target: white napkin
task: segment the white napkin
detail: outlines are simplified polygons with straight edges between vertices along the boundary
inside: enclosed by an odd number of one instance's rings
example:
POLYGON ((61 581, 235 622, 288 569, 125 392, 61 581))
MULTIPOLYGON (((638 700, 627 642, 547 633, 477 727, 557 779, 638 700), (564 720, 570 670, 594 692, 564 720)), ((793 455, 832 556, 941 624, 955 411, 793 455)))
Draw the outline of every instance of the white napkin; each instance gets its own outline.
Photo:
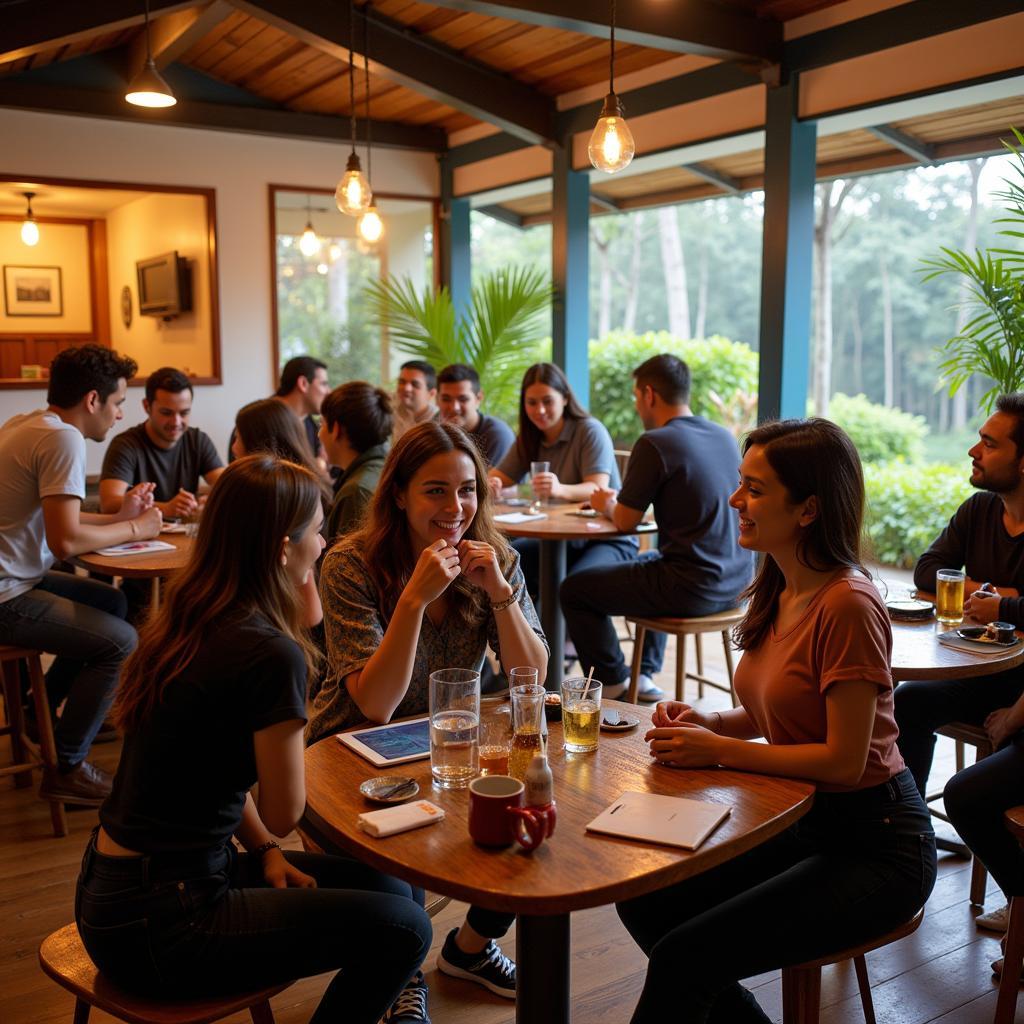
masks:
POLYGON ((441 821, 445 816, 444 810, 428 800, 420 800, 388 808, 360 814, 357 819, 357 825, 360 829, 377 838, 381 838, 441 821))
POLYGON ((513 512, 499 514, 494 516, 494 521, 509 524, 519 524, 530 521, 542 519, 547 517, 545 513, 532 513, 513 512))

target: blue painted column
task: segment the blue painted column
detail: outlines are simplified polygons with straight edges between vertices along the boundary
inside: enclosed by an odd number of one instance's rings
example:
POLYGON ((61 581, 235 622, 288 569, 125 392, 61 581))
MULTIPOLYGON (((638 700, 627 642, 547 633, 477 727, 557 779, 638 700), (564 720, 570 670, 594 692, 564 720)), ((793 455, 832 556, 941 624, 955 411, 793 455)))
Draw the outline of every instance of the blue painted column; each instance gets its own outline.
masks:
MULTIPOLYGON (((452 168, 442 156, 441 161, 441 237, 440 242, 441 284, 449 288, 457 318, 467 312, 470 306, 471 286, 471 269, 470 200, 454 198, 452 168)), ((435 259, 438 250, 435 246, 435 259)))
POLYGON ((759 422, 777 418, 802 417, 806 414, 811 323, 816 137, 816 123, 797 121, 798 81, 794 79, 767 89, 765 157, 765 198, 759 352, 759 422))
POLYGON ((571 143, 567 139, 565 144, 554 149, 552 203, 552 281, 555 292, 552 317, 553 361, 564 370, 574 393, 584 407, 589 406, 589 372, 588 351, 589 329, 589 175, 587 171, 573 171, 571 164, 571 143))

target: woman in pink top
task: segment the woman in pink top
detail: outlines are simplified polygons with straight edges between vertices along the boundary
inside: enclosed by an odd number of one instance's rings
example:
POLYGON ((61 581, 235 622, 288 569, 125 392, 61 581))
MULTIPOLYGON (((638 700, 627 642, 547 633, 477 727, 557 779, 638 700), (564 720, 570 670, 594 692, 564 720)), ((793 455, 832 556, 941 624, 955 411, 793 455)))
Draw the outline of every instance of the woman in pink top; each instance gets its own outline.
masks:
POLYGON ((678 701, 659 704, 647 740, 657 761, 682 768, 713 765, 812 780, 819 787, 812 810, 786 832, 728 863, 675 887, 618 905, 619 917, 650 959, 647 980, 632 1022, 663 1022, 667 1007, 680 1022, 770 1020, 739 980, 856 945, 905 922, 924 904, 935 881, 935 841, 927 810, 897 748, 890 672, 891 634, 886 610, 859 561, 864 489, 859 457, 847 434, 828 420, 779 421, 754 430, 746 439, 739 486, 729 501, 739 514, 740 544, 766 556, 746 596, 750 607, 734 638, 744 652, 734 679, 741 706, 725 712, 702 712, 678 701))

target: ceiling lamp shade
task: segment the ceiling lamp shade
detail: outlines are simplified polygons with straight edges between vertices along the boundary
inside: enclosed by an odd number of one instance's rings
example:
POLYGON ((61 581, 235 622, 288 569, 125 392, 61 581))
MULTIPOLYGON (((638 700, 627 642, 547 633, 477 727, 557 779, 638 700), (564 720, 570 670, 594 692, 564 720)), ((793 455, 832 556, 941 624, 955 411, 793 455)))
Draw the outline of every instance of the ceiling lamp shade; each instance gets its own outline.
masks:
POLYGON ((158 70, 151 53, 149 25, 149 0, 145 2, 145 33, 147 52, 147 58, 143 69, 130 82, 125 95, 126 101, 134 105, 151 108, 169 107, 178 103, 173 92, 158 70))
POLYGON ((336 201, 339 211, 351 216, 358 216, 367 210, 372 200, 372 195, 368 181, 362 172, 361 161, 353 148, 348 160, 345 173, 338 185, 335 194, 336 201))
POLYGON ((611 174, 623 169, 631 162, 635 152, 635 144, 632 134, 625 121, 622 105, 614 90, 615 44, 615 31, 616 15, 615 0, 611 0, 609 90, 588 145, 588 156, 595 169, 611 174))
POLYGON ((23 243, 28 246, 34 246, 39 243, 40 235, 38 225, 31 207, 31 201, 35 194, 34 192, 25 192, 24 195, 27 201, 27 210, 25 219, 22 224, 20 234, 23 243))
POLYGON ((370 207, 357 220, 357 231, 360 238, 371 245, 377 243, 384 234, 384 223, 371 199, 370 207))

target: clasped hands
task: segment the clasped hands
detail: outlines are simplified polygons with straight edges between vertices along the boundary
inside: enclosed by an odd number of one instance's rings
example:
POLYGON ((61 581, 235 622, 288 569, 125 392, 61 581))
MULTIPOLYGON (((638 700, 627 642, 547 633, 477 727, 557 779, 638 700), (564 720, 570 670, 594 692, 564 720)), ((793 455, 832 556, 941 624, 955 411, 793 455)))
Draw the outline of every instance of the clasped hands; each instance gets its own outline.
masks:
POLYGON ((999 616, 1000 602, 1002 597, 991 584, 985 583, 965 600, 963 609, 964 615, 979 623, 987 623, 997 620, 999 616))
POLYGON ((155 483, 140 483, 125 493, 120 510, 112 516, 114 521, 125 521, 136 520, 138 524, 138 537, 142 539, 150 539, 158 535, 162 526, 163 519, 161 511, 156 505, 153 496, 155 483))
POLYGON ((659 702, 652 717, 652 727, 645 735, 645 740, 649 742, 651 756, 667 766, 699 768, 717 764, 720 738, 711 728, 712 717, 699 712, 682 701, 659 702))
POLYGON ((453 545, 442 538, 425 548, 419 557, 405 591, 412 598, 424 606, 440 596, 457 576, 464 575, 471 583, 484 591, 492 603, 500 602, 512 594, 512 588, 501 572, 494 549, 489 543, 464 539, 453 545))

